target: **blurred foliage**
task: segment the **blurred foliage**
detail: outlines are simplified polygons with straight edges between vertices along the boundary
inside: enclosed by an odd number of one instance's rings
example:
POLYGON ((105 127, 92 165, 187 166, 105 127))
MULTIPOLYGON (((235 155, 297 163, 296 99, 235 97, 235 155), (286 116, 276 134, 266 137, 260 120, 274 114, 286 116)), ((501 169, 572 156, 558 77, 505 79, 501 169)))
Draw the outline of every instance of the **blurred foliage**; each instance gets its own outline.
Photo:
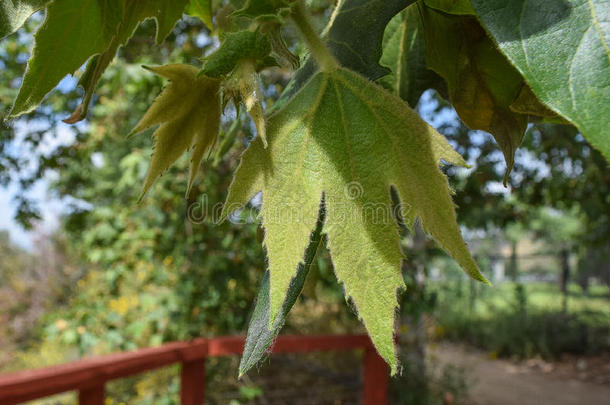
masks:
POLYGON ((447 283, 437 284, 433 287, 441 298, 438 309, 434 312, 436 321, 442 331, 442 337, 462 342, 466 342, 489 351, 492 357, 507 357, 528 358, 539 356, 548 359, 558 359, 563 353, 584 354, 597 354, 610 350, 610 306, 607 298, 610 291, 607 287, 597 286, 587 295, 575 284, 570 285, 571 295, 570 313, 562 313, 555 285, 531 283, 525 285, 518 283, 503 283, 492 291, 478 289, 475 293, 467 287, 465 283, 458 281, 447 283), (473 302, 472 294, 476 294, 473 302))

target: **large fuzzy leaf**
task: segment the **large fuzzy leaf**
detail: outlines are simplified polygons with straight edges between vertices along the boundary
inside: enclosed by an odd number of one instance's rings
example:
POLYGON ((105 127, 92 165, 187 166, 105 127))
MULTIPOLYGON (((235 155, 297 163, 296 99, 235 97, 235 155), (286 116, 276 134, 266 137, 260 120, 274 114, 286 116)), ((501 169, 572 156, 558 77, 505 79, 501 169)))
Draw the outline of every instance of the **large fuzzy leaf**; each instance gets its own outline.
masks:
POLYGON ((154 102, 133 130, 132 134, 138 133, 161 123, 153 135, 155 139, 154 151, 141 196, 142 197, 158 177, 174 163, 187 149, 192 148, 188 188, 190 190, 204 155, 214 144, 218 135, 221 110, 219 90, 219 81, 202 75, 198 76, 198 69, 190 65, 178 64, 172 64, 163 66, 146 68, 153 72, 170 80, 168 84, 154 102))
POLYGON ((536 1, 472 0, 473 6, 481 21, 501 50, 521 73, 537 97, 551 109, 573 123, 591 143, 610 160, 610 2, 606 0, 542 0, 536 1))
POLYGON ((397 367, 393 343, 394 315, 397 305, 397 289, 404 286, 400 269, 402 257, 389 189, 395 187, 402 205, 402 216, 410 220, 419 217, 425 227, 473 278, 484 280, 461 238, 447 181, 438 166, 441 159, 461 164, 461 157, 454 152, 441 135, 423 121, 401 100, 352 71, 341 68, 331 72, 318 73, 279 111, 268 120, 268 149, 255 140, 244 154, 232 184, 224 209, 224 215, 243 205, 260 190, 264 194, 261 215, 264 227, 270 274, 270 327, 281 310, 287 291, 301 261, 316 223, 320 201, 324 194, 326 213, 325 230, 337 277, 344 284, 346 295, 351 297, 376 347, 395 372, 397 367))
POLYGON ((115 56, 119 47, 126 44, 139 24, 147 18, 155 18, 157 25, 156 40, 159 44, 165 39, 181 16, 187 0, 131 0, 123 2, 123 8, 122 17, 116 29, 116 33, 105 51, 89 60, 85 72, 79 81, 79 85, 83 88, 85 92, 81 103, 70 117, 64 121, 68 123, 74 123, 86 118, 89 105, 97 84, 103 73, 115 56))
POLYGON ((75 71, 86 62, 90 56, 104 51, 116 33, 116 29, 122 15, 122 0, 63 0, 51 2, 47 7, 47 14, 44 22, 35 35, 35 44, 16 100, 12 108, 9 119, 34 110, 38 106, 46 94, 56 86, 63 77, 75 71))
POLYGON ((0 39, 12 33, 22 26, 27 19, 29 17, 35 12, 43 8, 49 0, 3 0, 0 4, 0 39))
POLYGON ((311 235, 311 239, 304 255, 303 262, 299 264, 296 273, 289 286, 280 311, 270 328, 270 279, 269 270, 265 272, 258 294, 255 308, 249 324, 245 345, 239 367, 239 376, 244 374, 263 358, 268 349, 281 330, 289 312, 303 289, 307 275, 322 239, 322 229, 325 219, 325 210, 322 204, 315 229, 311 235))
POLYGON ((447 83, 451 101, 461 119, 469 128, 487 131, 493 135, 504 154, 507 165, 505 183, 513 165, 515 151, 521 142, 525 132, 528 116, 511 110, 510 106, 517 97, 524 84, 523 79, 519 73, 496 48, 474 17, 448 15, 424 6, 420 8, 422 12, 426 41, 426 58, 428 66, 443 77, 447 83))
POLYGON ((445 92, 443 79, 426 67, 426 48, 422 22, 417 4, 412 4, 392 19, 387 26, 384 34, 383 47, 383 53, 380 61, 381 65, 391 68, 391 73, 381 78, 378 82, 408 102, 411 107, 415 107, 423 91, 432 87, 445 92))

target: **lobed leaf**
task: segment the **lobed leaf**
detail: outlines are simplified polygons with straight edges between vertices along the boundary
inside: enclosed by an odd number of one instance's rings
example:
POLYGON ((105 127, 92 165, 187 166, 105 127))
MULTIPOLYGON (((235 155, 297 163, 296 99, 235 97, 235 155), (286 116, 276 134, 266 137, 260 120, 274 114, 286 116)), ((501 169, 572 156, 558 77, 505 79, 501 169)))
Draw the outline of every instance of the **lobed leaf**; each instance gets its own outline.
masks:
POLYGON ((606 0, 542 0, 535 2, 517 0, 508 2, 500 0, 472 0, 472 4, 483 25, 509 60, 523 76, 534 94, 549 108, 574 124, 588 141, 610 160, 610 74, 610 3, 606 0))
POLYGON ((389 189, 395 188, 400 199, 403 218, 420 218, 424 226, 470 275, 485 282, 461 237, 447 180, 438 167, 441 160, 464 164, 463 160, 447 143, 444 138, 422 120, 401 100, 352 71, 341 68, 334 71, 317 73, 281 110, 269 118, 267 131, 269 146, 264 148, 262 142, 254 141, 244 154, 235 175, 223 211, 224 216, 246 203, 260 190, 263 194, 261 213, 270 272, 270 328, 281 312, 287 291, 301 262, 317 220, 320 202, 323 197, 327 215, 322 230, 326 234, 337 278, 344 284, 346 296, 351 297, 376 347, 395 372, 397 367, 393 342, 394 316, 397 305, 397 289, 404 287, 401 271, 402 254, 389 189))
POLYGON ((164 89, 135 127, 131 134, 135 134, 157 125, 161 124, 154 133, 155 143, 153 155, 140 198, 141 199, 157 178, 173 164, 187 149, 192 148, 187 194, 189 193, 204 155, 214 144, 218 135, 220 122, 221 108, 219 89, 220 81, 203 75, 198 75, 198 69, 192 66, 181 64, 170 64, 156 67, 146 67, 151 71, 170 80, 169 84, 164 89))

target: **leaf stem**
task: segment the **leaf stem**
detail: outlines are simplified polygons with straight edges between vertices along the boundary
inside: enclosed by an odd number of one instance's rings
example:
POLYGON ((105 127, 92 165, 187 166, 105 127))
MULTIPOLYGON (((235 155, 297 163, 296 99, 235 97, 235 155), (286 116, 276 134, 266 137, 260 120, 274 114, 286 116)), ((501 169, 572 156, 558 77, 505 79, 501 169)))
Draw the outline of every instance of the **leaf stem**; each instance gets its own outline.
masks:
POLYGON ((336 59, 330 52, 320 37, 312 27, 306 8, 301 0, 297 0, 293 8, 291 16, 292 20, 297 27, 316 61, 322 71, 330 71, 336 69, 339 65, 336 59))

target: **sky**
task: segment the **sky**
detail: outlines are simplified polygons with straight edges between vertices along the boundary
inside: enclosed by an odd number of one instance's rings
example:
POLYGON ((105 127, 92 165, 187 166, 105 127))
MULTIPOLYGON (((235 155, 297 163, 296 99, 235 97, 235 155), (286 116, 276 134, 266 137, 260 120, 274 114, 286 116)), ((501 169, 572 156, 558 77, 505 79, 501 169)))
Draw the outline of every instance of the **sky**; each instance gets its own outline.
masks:
MULTIPOLYGON (((27 231, 13 219, 16 211, 15 196, 23 192, 16 183, 12 183, 6 188, 0 186, 0 230, 8 230, 12 242, 27 250, 33 250, 33 237, 37 232, 51 233, 58 225, 61 212, 64 205, 60 200, 51 196, 48 191, 48 183, 52 174, 38 181, 26 194, 37 203, 41 212, 42 220, 36 224, 32 231, 27 231)), ((47 154, 59 146, 70 144, 74 141, 74 133, 67 124, 60 123, 55 134, 58 136, 46 136, 38 147, 36 154, 47 154)), ((7 149, 20 154, 34 153, 26 148, 21 141, 23 135, 33 128, 17 122, 14 126, 15 130, 15 140, 11 142, 7 149)), ((63 81, 59 84, 66 86, 76 84, 63 81)))

